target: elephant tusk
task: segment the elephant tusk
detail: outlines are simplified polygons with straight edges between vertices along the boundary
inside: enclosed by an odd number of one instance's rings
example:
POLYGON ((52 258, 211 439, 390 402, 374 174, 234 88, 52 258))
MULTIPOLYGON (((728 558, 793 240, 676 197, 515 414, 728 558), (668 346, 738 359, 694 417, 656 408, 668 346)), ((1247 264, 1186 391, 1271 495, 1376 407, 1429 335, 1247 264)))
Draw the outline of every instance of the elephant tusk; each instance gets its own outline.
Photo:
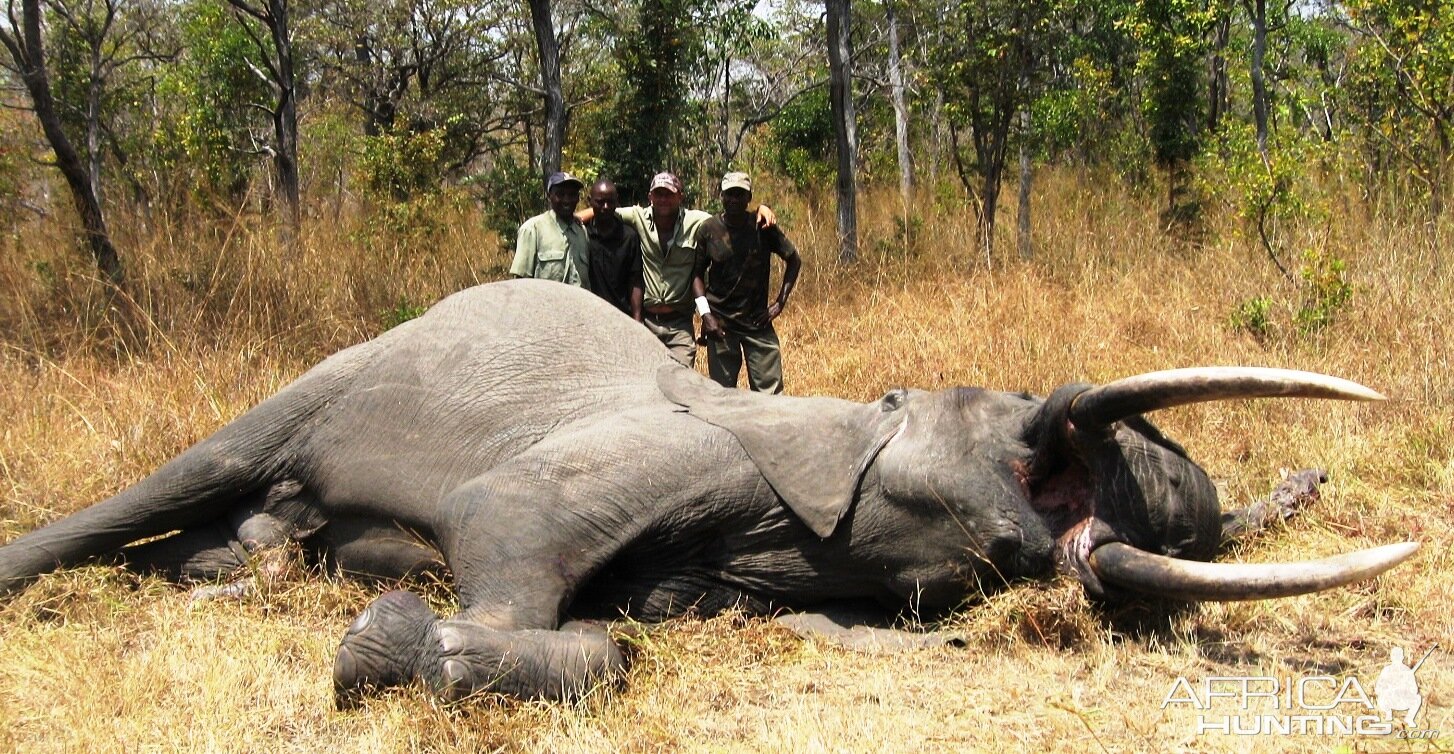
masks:
POLYGON ((1101 580, 1127 589, 1190 601, 1237 601, 1286 597, 1329 589, 1376 576, 1409 558, 1420 545, 1411 541, 1367 549, 1320 560, 1269 564, 1209 563, 1179 559, 1148 552, 1123 543, 1108 543, 1096 548, 1089 556, 1090 567, 1101 580))
POLYGON ((1079 428, 1087 430, 1107 426, 1123 418, 1161 409, 1198 402, 1267 397, 1293 397, 1367 401, 1385 400, 1384 396, 1355 382, 1312 372, 1262 367, 1200 367, 1153 372, 1126 378, 1086 390, 1073 400, 1069 413, 1070 421, 1079 428))

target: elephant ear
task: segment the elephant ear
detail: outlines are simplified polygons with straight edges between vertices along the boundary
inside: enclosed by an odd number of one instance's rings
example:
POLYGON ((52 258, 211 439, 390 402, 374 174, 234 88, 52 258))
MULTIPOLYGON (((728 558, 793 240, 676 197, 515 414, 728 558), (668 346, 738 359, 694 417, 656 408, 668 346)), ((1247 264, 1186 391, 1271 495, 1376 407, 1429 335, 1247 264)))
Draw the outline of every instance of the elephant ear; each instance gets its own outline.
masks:
POLYGON ((817 536, 828 538, 856 498, 862 477, 875 458, 904 422, 896 393, 874 404, 859 404, 834 398, 795 398, 724 388, 693 371, 670 363, 657 372, 658 387, 669 400, 686 408, 689 414, 732 433, 777 495, 817 536))

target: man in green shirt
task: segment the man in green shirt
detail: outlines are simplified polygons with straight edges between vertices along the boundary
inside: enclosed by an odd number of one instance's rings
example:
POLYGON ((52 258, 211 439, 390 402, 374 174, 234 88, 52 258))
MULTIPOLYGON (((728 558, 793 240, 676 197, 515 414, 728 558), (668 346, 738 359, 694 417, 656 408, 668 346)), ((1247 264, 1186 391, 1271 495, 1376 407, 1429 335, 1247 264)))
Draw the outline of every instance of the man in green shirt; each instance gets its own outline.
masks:
POLYGON ((635 230, 640 239, 643 283, 642 321, 669 349, 677 360, 688 367, 693 366, 697 347, 692 317, 694 310, 703 316, 703 333, 715 336, 721 329, 707 306, 701 273, 709 259, 697 241, 701 224, 712 217, 706 212, 682 208, 682 183, 673 173, 663 172, 654 176, 649 186, 649 207, 630 206, 616 209, 617 216, 635 230))
POLYGON ((546 279, 589 288, 588 267, 588 239, 586 229, 573 213, 579 200, 583 183, 569 173, 557 172, 548 177, 546 196, 550 209, 528 220, 520 226, 517 236, 516 251, 509 271, 514 277, 546 279))
POLYGON ((724 336, 708 343, 708 363, 710 377, 725 387, 735 388, 745 357, 749 385, 754 392, 781 393, 783 388, 780 343, 772 322, 782 311, 801 271, 801 259, 795 248, 778 226, 759 227, 755 217, 747 209, 752 197, 750 176, 734 171, 725 175, 721 184, 721 200, 724 211, 720 218, 731 238, 728 246, 709 246, 711 260, 705 274, 707 298, 724 331, 724 336), (769 305, 768 294, 772 255, 780 257, 786 265, 776 299, 769 305))

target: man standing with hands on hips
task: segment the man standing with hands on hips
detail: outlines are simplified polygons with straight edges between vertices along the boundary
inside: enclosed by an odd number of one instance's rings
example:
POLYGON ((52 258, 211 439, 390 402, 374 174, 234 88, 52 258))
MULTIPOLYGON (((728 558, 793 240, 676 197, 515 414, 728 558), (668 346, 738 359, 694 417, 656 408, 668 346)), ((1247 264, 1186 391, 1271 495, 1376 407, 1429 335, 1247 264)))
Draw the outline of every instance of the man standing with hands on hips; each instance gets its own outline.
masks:
POLYGON ((706 293, 711 309, 721 323, 723 335, 707 342, 709 373, 713 380, 726 387, 736 387, 742 364, 746 361, 749 385, 752 390, 775 394, 783 391, 780 343, 772 322, 783 310, 799 276, 802 258, 778 226, 761 227, 747 208, 752 198, 751 179, 746 173, 733 172, 725 175, 721 184, 722 222, 730 235, 730 247, 709 245, 711 260, 706 272, 706 293), (775 301, 768 303, 772 254, 782 258, 786 266, 775 301))

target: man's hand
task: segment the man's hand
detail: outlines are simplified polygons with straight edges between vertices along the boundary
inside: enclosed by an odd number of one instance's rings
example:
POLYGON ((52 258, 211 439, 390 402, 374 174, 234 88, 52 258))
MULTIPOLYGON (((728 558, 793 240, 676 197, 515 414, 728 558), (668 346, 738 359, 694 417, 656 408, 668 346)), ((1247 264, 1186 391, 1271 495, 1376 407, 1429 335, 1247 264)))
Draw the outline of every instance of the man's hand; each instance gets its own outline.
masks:
POLYGON ((708 313, 702 317, 702 331, 704 336, 713 340, 720 341, 724 339, 726 334, 715 314, 708 313))
POLYGON ((763 228, 771 227, 777 225, 777 218, 775 213, 767 204, 759 204, 757 211, 757 221, 758 227, 763 228))
POLYGON ((765 315, 759 318, 755 324, 760 328, 766 327, 770 324, 782 313, 785 303, 782 299, 777 299, 772 302, 767 309, 765 315))

